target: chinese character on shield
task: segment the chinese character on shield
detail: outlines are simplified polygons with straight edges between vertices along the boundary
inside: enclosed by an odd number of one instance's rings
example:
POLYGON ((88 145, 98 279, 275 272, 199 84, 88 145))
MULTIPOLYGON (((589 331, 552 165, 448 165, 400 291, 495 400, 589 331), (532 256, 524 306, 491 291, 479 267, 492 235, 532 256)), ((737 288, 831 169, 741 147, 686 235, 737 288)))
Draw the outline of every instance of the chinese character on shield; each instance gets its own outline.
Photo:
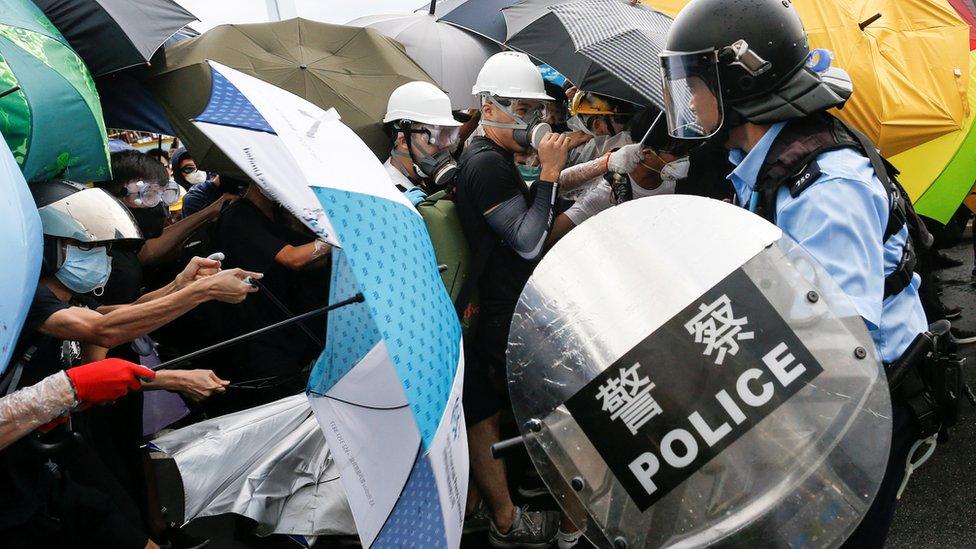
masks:
POLYGON ((633 434, 651 418, 663 411, 660 406, 648 392, 656 386, 646 377, 641 378, 638 373, 640 363, 636 363, 631 368, 620 367, 619 372, 619 377, 610 378, 600 386, 596 398, 602 401, 602 410, 611 412, 611 420, 622 419, 624 423, 633 434))
POLYGON ((754 331, 742 331, 748 321, 747 317, 735 318, 728 295, 723 295, 711 303, 699 305, 699 313, 685 325, 686 330, 695 337, 695 343, 705 343, 704 355, 710 356, 715 352, 714 363, 721 366, 727 354, 736 355, 739 349, 738 340, 750 340, 754 338, 754 331))

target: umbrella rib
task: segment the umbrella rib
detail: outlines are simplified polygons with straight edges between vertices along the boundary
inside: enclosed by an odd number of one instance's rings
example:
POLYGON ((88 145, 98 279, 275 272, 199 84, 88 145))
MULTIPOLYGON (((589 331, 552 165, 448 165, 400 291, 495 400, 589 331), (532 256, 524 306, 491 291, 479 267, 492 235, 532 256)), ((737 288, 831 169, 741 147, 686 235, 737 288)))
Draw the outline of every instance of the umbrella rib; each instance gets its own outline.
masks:
POLYGON ((390 407, 381 407, 359 404, 325 394, 309 390, 308 392, 317 396, 359 408, 383 411, 404 409, 410 406, 408 404, 390 407))

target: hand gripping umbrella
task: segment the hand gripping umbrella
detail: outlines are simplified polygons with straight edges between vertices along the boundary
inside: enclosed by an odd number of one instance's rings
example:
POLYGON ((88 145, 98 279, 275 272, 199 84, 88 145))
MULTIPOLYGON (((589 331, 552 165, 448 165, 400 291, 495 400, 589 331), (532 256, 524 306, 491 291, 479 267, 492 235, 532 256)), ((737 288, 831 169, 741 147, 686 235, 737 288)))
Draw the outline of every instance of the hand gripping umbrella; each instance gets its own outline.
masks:
POLYGON ((330 301, 335 302, 359 292, 366 300, 330 311, 326 348, 313 370, 307 387, 310 402, 336 460, 363 545, 380 547, 408 545, 457 547, 459 543, 467 482, 467 450, 460 398, 463 361, 458 320, 441 281, 432 246, 420 215, 390 183, 385 170, 368 148, 332 111, 325 111, 288 92, 214 62, 209 62, 213 87, 207 106, 193 123, 261 187, 322 237, 335 244, 330 301), (306 207, 309 194, 319 207, 306 207))
POLYGON ((532 459, 564 510, 594 544, 602 548, 685 547, 829 547, 841 544, 868 510, 885 471, 892 426, 887 381, 867 330, 850 301, 814 259, 776 227, 738 207, 714 200, 683 195, 637 199, 598 215, 563 238, 538 265, 520 297, 509 335, 508 373, 513 409, 532 459))

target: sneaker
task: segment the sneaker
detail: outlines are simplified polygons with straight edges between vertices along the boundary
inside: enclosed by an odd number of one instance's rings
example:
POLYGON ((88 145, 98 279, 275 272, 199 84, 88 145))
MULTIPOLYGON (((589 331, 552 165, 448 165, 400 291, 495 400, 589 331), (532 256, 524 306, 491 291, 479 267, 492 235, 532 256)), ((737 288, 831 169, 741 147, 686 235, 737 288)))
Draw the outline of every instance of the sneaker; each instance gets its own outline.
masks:
POLYGON ((536 469, 533 466, 525 475, 517 488, 517 493, 522 497, 528 499, 543 496, 550 493, 542 481, 542 480, 536 469))
POLYGON ((466 515, 463 524, 462 534, 469 534, 487 531, 491 522, 491 516, 488 508, 484 500, 481 500, 470 514, 466 515))
POLYGON ((961 307, 957 306, 947 307, 949 306, 943 306, 944 317, 948 320, 952 320, 960 318, 962 315, 962 311, 961 307))
POLYGON ((490 522, 488 538, 491 546, 495 548, 516 548, 543 549, 549 546, 557 534, 560 522, 560 514, 555 511, 529 511, 525 506, 515 507, 512 525, 507 533, 500 533, 494 523, 490 522))
POLYGON ((976 343, 976 332, 954 327, 949 330, 955 344, 960 345, 964 345, 976 343))

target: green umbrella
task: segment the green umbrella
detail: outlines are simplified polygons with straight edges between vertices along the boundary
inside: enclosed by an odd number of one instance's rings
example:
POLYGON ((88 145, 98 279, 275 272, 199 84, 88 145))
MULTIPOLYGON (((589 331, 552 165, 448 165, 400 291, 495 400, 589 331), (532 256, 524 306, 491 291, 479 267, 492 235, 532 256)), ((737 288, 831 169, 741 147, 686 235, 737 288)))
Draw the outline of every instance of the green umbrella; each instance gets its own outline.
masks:
POLYGON ((0 129, 27 181, 35 181, 61 177, 83 182, 110 179, 110 171, 106 134, 99 100, 91 74, 80 58, 67 44, 66 40, 30 0, 0 0, 0 122, 0 129))
POLYGON ((345 124, 355 131, 379 157, 385 158, 392 146, 381 125, 389 94, 400 85, 415 80, 431 82, 430 77, 407 56, 400 44, 371 29, 328 24, 297 18, 280 22, 218 26, 199 36, 168 47, 152 61, 149 85, 167 113, 176 131, 198 163, 210 170, 226 173, 241 173, 189 120, 204 110, 211 93, 210 70, 204 61, 209 59, 251 75, 300 96, 324 109, 335 107, 345 124))

